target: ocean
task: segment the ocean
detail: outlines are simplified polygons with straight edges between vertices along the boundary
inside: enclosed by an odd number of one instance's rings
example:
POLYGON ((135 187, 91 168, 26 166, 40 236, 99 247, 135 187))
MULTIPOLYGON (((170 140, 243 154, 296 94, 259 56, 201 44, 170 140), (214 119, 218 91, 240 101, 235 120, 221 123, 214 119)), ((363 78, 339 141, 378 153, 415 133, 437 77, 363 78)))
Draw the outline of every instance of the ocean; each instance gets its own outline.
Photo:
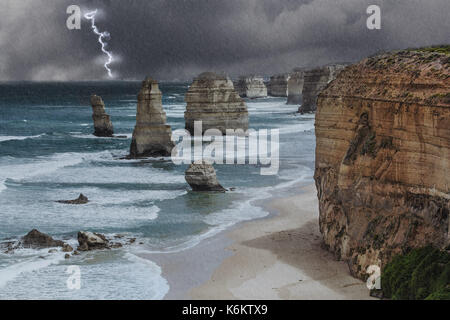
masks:
MULTIPOLYGON (((81 230, 102 233, 110 237, 136 238, 135 242, 116 249, 83 253, 66 260, 63 252, 48 253, 48 249, 17 249, 12 254, 0 249, 0 299, 163 299, 170 288, 158 265, 140 256, 150 252, 171 252, 188 249, 241 221, 263 218, 269 213, 256 203, 275 194, 283 195, 293 186, 310 184, 313 180, 315 142, 314 129, 314 115, 296 115, 297 105, 286 105, 286 98, 271 97, 246 101, 249 112, 249 127, 253 129, 280 129, 280 169, 276 175, 266 176, 260 175, 260 165, 215 165, 218 179, 225 188, 235 187, 235 191, 224 193, 193 193, 183 178, 187 165, 176 165, 168 159, 123 160, 128 153, 136 117, 137 96, 141 82, 109 82, 37 83, 21 82, 0 84, 0 242, 17 241, 33 228, 76 246, 77 232, 81 230), (92 110, 90 104, 90 95, 94 93, 101 96, 111 117, 116 135, 123 135, 128 138, 100 138, 93 136, 92 110), (79 290, 70 289, 67 285, 69 265, 80 267, 81 285, 79 290), (87 205, 68 205, 54 202, 63 199, 76 199, 81 192, 91 200, 87 205)), ((189 83, 162 83, 163 103, 169 124, 173 130, 184 128, 185 96, 189 83)))

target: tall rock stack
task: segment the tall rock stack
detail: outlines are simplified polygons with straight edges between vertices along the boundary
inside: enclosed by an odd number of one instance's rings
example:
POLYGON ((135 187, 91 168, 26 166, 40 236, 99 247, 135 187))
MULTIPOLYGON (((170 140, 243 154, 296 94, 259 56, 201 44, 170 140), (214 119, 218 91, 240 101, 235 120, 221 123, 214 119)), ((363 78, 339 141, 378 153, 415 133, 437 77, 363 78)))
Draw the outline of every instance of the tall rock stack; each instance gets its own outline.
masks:
POLYGON ((171 139, 172 134, 170 126, 166 124, 166 115, 162 106, 162 94, 159 89, 157 81, 147 77, 142 84, 142 88, 138 96, 138 102, 136 120, 136 125, 133 133, 130 154, 130 158, 147 157, 170 156, 174 145, 171 139))
POLYGON ((289 74, 282 74, 280 75, 271 76, 270 78, 270 82, 268 88, 268 93, 270 96, 279 97, 287 97, 288 83, 289 78, 290 78, 289 74))
POLYGON ((287 104, 300 104, 302 101, 302 96, 304 81, 304 71, 297 69, 291 74, 291 75, 288 81, 288 95, 287 104))
POLYGON ((100 137, 112 137, 114 132, 113 131, 113 126, 111 122, 110 117, 105 111, 105 105, 101 97, 96 95, 91 95, 91 105, 93 110, 93 114, 92 116, 94 124, 94 135, 100 137))
POLYGON ((193 82, 185 96, 185 100, 187 104, 185 115, 186 129, 192 134, 194 134, 194 121, 202 121, 202 133, 209 129, 219 129, 224 135, 227 129, 243 129, 245 132, 248 128, 248 111, 246 105, 240 96, 236 93, 232 82, 228 77, 209 72, 206 72, 199 75, 193 82))
POLYGON ((238 93, 241 97, 246 97, 251 99, 258 98, 267 97, 267 88, 262 77, 254 76, 248 77, 241 77, 237 83, 236 82, 235 88, 238 93))
POLYGON ((326 245, 339 258, 347 262, 353 274, 362 278, 367 277, 366 270, 371 265, 385 266, 395 255, 405 253, 410 249, 430 245, 443 249, 450 247, 450 54, 434 52, 431 47, 426 50, 403 51, 386 54, 366 59, 359 63, 346 68, 319 96, 316 117, 316 158, 315 181, 318 192, 320 217, 320 228, 326 245))
POLYGON ((304 74, 303 96, 303 100, 302 104, 297 112, 303 113, 308 112, 314 112, 317 107, 317 100, 318 96, 323 89, 333 80, 334 80, 339 73, 346 66, 342 65, 330 65, 328 66, 322 67, 307 71, 304 74))

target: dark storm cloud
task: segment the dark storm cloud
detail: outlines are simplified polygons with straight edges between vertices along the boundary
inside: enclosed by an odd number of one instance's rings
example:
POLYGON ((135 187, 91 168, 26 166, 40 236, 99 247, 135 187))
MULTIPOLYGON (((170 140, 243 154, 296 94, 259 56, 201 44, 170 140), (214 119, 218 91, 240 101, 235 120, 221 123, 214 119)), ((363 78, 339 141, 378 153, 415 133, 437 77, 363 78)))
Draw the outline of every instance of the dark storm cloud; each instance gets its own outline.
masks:
POLYGON ((450 9, 450 1, 446 0, 384 0, 202 0, 91 0, 24 0, 0 0, 0 80, 70 80, 103 79, 106 75, 103 65, 104 59, 96 38, 89 29, 89 21, 83 20, 80 31, 69 31, 65 26, 67 5, 77 4, 85 11, 97 8, 101 10, 97 23, 100 30, 110 32, 109 48, 117 59, 111 66, 120 79, 141 79, 147 74, 161 80, 188 79, 205 70, 223 71, 233 76, 250 73, 269 74, 288 71, 297 66, 307 67, 332 62, 354 61, 379 51, 450 42, 448 13, 450 9), (371 31, 366 28, 366 7, 371 4, 379 4, 382 10, 382 30, 371 31))

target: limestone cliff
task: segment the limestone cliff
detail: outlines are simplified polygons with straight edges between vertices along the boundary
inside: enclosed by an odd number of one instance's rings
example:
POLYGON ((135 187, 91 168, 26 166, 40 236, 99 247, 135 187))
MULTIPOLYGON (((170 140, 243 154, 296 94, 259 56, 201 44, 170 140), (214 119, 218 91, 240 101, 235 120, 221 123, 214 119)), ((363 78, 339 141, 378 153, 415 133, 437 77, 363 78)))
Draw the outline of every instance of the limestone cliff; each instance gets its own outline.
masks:
POLYGON ((288 95, 287 104, 300 104, 302 101, 302 96, 304 81, 304 71, 297 69, 292 73, 289 80, 288 81, 288 95))
POLYGON ((334 80, 339 73, 344 67, 343 65, 331 65, 309 70, 304 73, 304 81, 302 95, 303 102, 298 111, 301 113, 312 112, 316 111, 318 94, 333 80, 334 80))
POLYGON ((136 120, 136 125, 133 132, 132 141, 130 149, 130 158, 147 157, 170 156, 174 145, 171 139, 172 134, 170 126, 166 124, 166 115, 162 106, 162 94, 159 88, 157 81, 147 77, 142 84, 142 88, 138 96, 138 100, 136 120))
POLYGON ((258 98, 267 97, 267 88, 262 77, 251 76, 249 77, 241 77, 236 83, 235 88, 238 94, 242 97, 246 97, 251 99, 258 98))
POLYGON ((113 137, 113 126, 111 122, 110 117, 105 111, 105 105, 101 97, 96 95, 91 95, 91 105, 93 110, 93 114, 92 116, 94 124, 94 135, 100 137, 113 137))
POLYGON ((268 88, 268 93, 270 96, 281 97, 287 97, 288 83, 289 78, 289 74, 283 74, 279 75, 271 76, 268 88))
POLYGON ((203 133, 209 129, 217 129, 225 134, 227 129, 243 129, 245 132, 248 128, 248 112, 247 107, 243 100, 235 91, 232 81, 226 76, 208 72, 198 76, 193 82, 185 96, 185 100, 187 104, 185 115, 185 121, 186 129, 192 134, 194 134, 194 121, 202 121, 202 129, 203 133))
POLYGON ((440 248, 449 247, 450 174, 450 58, 448 54, 416 50, 391 53, 366 59, 343 70, 319 96, 316 117, 316 157, 315 180, 318 192, 320 216, 320 228, 326 245, 340 259, 347 261, 353 274, 362 278, 366 277, 367 267, 371 265, 383 266, 396 254, 405 252, 411 248, 422 247, 431 244, 440 248))

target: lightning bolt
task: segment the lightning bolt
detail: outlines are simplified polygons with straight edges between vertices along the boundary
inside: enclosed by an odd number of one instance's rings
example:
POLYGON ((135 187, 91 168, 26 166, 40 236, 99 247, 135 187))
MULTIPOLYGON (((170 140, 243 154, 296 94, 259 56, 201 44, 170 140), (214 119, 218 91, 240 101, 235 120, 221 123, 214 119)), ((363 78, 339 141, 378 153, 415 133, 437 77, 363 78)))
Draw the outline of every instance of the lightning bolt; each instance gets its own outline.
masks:
POLYGON ((95 24, 95 17, 97 13, 97 9, 93 11, 86 13, 84 16, 86 19, 91 21, 91 27, 93 31, 98 37, 98 41, 101 45, 101 49, 102 51, 108 58, 104 65, 104 66, 107 71, 110 78, 113 78, 112 72, 109 66, 113 61, 113 57, 111 53, 107 50, 106 49, 107 44, 108 43, 103 40, 109 38, 110 36, 109 32, 105 31, 106 32, 99 32, 99 31, 95 24))

